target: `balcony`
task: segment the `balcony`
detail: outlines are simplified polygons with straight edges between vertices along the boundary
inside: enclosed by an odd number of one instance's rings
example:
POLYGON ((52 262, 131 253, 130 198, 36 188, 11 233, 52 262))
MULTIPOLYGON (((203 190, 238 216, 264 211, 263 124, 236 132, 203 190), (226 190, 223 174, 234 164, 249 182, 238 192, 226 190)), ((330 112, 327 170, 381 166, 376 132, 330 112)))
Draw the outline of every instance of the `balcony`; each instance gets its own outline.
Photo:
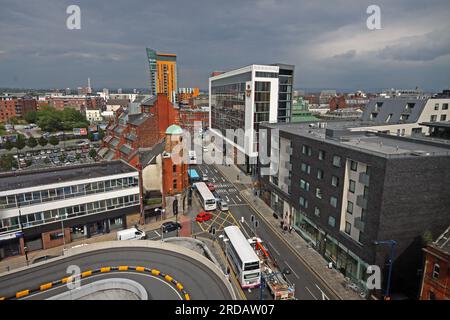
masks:
POLYGON ((361 172, 359 175, 359 183, 363 184, 365 186, 369 186, 369 182, 370 178, 368 174, 364 172, 361 172))
POLYGON ((364 195, 358 195, 357 198, 356 204, 360 207, 364 209, 367 209, 367 201, 368 203, 367 197, 364 197, 364 195))
POLYGON ((356 217, 354 221, 354 227, 359 230, 359 231, 364 232, 365 223, 361 220, 361 217, 356 217))

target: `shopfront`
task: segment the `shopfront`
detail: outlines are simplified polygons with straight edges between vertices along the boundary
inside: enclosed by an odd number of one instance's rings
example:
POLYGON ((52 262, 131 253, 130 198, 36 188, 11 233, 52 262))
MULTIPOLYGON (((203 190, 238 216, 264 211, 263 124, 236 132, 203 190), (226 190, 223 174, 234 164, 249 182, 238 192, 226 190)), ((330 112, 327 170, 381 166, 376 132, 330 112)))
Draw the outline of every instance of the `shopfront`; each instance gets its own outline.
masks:
POLYGON ((294 210, 294 229, 317 251, 329 262, 332 262, 334 267, 345 276, 350 278, 354 281, 358 281, 364 284, 367 278, 366 269, 367 271, 368 264, 359 258, 351 251, 344 246, 344 245, 328 234, 298 210, 294 210))
POLYGON ((10 257, 20 255, 21 253, 21 243, 20 239, 22 234, 19 232, 15 232, 17 233, 13 233, 0 236, 0 260, 10 257))

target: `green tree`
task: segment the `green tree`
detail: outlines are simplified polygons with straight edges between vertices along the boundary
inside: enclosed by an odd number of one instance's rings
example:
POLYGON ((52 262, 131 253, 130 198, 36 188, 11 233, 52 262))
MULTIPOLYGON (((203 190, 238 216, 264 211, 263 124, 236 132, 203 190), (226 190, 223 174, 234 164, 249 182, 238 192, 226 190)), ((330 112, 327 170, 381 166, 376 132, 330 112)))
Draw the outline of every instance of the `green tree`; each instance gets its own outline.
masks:
POLYGON ((97 156, 97 151, 95 149, 91 149, 89 152, 89 157, 95 160, 97 156))
POLYGON ((433 243, 433 236, 431 231, 429 230, 425 230, 425 231, 422 235, 422 241, 424 246, 425 246, 431 243, 432 241, 433 243))
POLYGON ((91 132, 89 132, 87 137, 90 141, 94 141, 94 134, 91 132))
POLYGON ((43 147, 47 145, 48 144, 48 140, 46 139, 42 136, 43 137, 40 137, 38 141, 39 145, 43 147))
POLYGON ((9 140, 7 140, 3 145, 5 149, 9 151, 14 147, 14 143, 13 143, 9 140))
POLYGON ((22 150, 26 145, 26 140, 24 136, 19 134, 17 137, 17 139, 15 143, 15 147, 19 150, 22 150))
POLYGON ((25 114, 24 119, 29 123, 36 123, 38 119, 38 112, 36 111, 30 111, 25 114))
POLYGON ((98 137, 100 141, 103 140, 103 139, 105 135, 105 131, 100 128, 98 130, 98 137))
POLYGON ((62 153, 59 157, 60 162, 64 162, 65 161, 67 157, 66 153, 62 153))
POLYGON ((37 141, 34 137, 30 137, 27 142, 27 146, 33 149, 37 146, 38 142, 37 141))
POLYGON ((4 171, 9 171, 14 167, 16 166, 16 159, 12 156, 14 155, 7 154, 9 155, 2 155, 0 158, 0 169, 4 171))
POLYGON ((54 146, 58 145, 59 143, 59 141, 55 136, 51 136, 49 139, 49 143, 54 146))

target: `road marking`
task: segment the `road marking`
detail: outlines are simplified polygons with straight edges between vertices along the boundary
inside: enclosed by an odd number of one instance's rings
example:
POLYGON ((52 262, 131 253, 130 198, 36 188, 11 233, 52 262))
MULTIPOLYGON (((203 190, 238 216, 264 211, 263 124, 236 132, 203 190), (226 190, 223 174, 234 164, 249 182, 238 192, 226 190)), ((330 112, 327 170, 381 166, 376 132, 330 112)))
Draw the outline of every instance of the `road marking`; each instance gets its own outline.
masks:
POLYGON ((162 236, 155 230, 153 230, 157 235, 158 237, 162 236))
POLYGON ((230 201, 227 195, 225 197, 228 203, 230 201))
POLYGON ((312 297, 316 300, 318 300, 316 296, 313 294, 309 288, 305 286, 306 289, 312 297))
POLYGON ((241 203, 242 201, 237 195, 236 197, 241 203))
POLYGON ((328 297, 323 291, 316 283, 315 285, 320 292, 321 292, 322 296, 322 300, 330 300, 328 297))
POLYGON ((269 243, 268 244, 273 250, 274 251, 275 251, 278 256, 281 256, 277 249, 276 250, 274 246, 273 248, 273 245, 269 243))
POLYGON ((291 266, 285 261, 287 260, 284 260, 285 264, 288 266, 291 271, 297 278, 297 279, 301 279, 300 278, 295 272, 291 266))

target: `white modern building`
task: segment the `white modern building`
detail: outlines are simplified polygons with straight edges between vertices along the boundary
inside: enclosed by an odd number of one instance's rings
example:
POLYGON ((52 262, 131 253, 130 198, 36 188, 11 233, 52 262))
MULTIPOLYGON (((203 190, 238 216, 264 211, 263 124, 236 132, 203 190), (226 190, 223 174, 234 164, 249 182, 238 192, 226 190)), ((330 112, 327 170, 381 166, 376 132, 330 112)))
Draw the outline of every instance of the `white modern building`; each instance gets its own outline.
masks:
POLYGON ((86 109, 85 111, 86 119, 91 123, 95 123, 104 121, 103 120, 102 111, 99 109, 86 109))
MULTIPOLYGON (((245 67, 220 74, 209 78, 209 104, 210 108, 209 115, 210 132, 215 135, 223 136, 226 143, 232 146, 234 150, 234 162, 246 173, 254 172, 258 155, 258 132, 259 124, 264 122, 277 123, 279 94, 279 75, 280 67, 273 65, 251 65, 245 67), (237 134, 233 137, 227 136, 227 129, 236 130, 237 134), (238 159, 245 159, 242 164, 238 159)), ((226 152, 226 148, 221 149, 226 152)))
POLYGON ((40 170, 1 174, 0 179, 0 259, 11 256, 24 254, 25 246, 28 251, 52 248, 77 239, 89 237, 133 225, 139 222, 141 217, 140 202, 139 171, 121 160, 101 163, 64 167, 40 170))

